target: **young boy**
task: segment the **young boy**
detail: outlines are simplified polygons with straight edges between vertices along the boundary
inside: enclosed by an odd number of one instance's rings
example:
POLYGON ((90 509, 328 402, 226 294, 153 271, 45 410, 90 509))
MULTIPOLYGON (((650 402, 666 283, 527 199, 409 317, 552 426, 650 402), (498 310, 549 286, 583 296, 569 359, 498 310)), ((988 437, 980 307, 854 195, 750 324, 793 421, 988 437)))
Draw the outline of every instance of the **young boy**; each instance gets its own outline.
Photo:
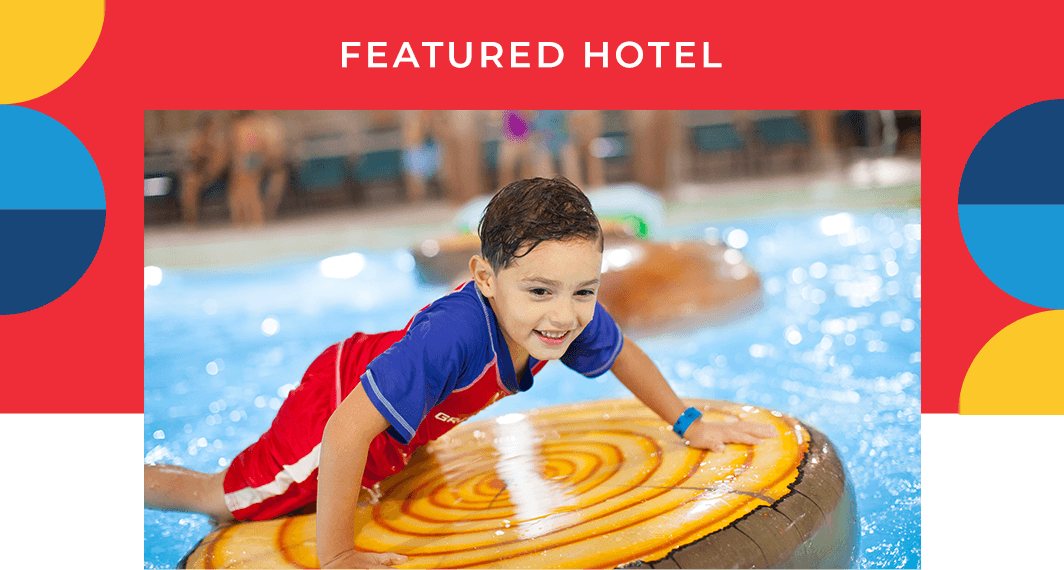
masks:
POLYGON ((602 230, 587 198, 567 180, 535 178, 512 183, 499 192, 489 204, 479 227, 483 254, 470 259, 472 280, 418 312, 403 330, 372 335, 358 334, 329 348, 312 363, 299 386, 289 394, 268 432, 234 459, 226 471, 212 476, 173 466, 145 466, 145 503, 147 507, 202 512, 222 521, 267 519, 285 514, 317 500, 317 553, 323 568, 362 568, 404 562, 405 555, 354 552, 353 512, 362 486, 371 486, 406 466, 410 453, 502 397, 530 389, 534 375, 550 360, 558 360, 585 376, 596 377, 611 369, 619 380, 692 446, 721 452, 725 443, 756 444, 777 434, 767 426, 750 423, 701 422, 695 409, 686 409, 646 354, 622 333, 604 308, 596 301, 603 252, 602 230))

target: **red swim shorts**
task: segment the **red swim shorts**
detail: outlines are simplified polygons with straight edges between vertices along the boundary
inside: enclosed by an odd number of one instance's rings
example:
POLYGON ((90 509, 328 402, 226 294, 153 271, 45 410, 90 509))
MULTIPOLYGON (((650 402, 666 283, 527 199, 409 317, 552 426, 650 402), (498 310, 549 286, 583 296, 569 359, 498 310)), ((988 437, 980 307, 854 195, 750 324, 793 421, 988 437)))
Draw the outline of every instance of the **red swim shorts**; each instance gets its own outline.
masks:
MULTIPOLYGON (((265 520, 290 513, 316 500, 320 451, 323 433, 329 418, 339 404, 359 383, 360 375, 341 370, 340 354, 344 354, 343 361, 348 362, 364 346, 373 346, 374 335, 356 335, 325 350, 307 369, 299 386, 289 393, 268 430, 254 443, 235 457, 226 472, 223 485, 226 505, 237 520, 265 520)), ((369 487, 405 466, 410 450, 383 432, 371 444, 362 484, 369 487)))

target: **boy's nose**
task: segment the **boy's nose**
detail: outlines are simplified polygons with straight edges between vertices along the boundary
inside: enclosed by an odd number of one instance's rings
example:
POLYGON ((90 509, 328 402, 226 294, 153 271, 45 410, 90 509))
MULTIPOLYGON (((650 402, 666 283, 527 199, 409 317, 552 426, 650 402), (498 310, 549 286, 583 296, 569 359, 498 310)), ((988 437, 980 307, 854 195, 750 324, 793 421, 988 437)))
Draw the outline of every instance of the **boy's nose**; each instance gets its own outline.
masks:
POLYGON ((552 325, 561 329, 571 329, 575 327, 576 323, 576 311, 570 302, 560 302, 552 309, 554 309, 549 316, 552 325))

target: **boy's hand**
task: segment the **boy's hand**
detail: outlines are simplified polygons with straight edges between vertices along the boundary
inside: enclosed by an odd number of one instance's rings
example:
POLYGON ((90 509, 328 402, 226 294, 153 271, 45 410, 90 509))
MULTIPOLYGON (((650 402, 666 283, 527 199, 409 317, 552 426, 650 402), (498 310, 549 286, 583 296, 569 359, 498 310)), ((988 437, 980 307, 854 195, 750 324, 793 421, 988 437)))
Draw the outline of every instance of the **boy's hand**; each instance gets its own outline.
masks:
POLYGON ((740 443, 754 445, 761 443, 763 439, 778 436, 776 429, 768 425, 745 421, 733 422, 706 422, 698 419, 685 432, 684 438, 691 447, 717 452, 724 452, 726 443, 740 443))
POLYGON ((321 566, 325 569, 357 569, 380 568, 389 568, 391 565, 405 563, 408 557, 394 553, 377 553, 359 552, 352 550, 347 550, 321 566))

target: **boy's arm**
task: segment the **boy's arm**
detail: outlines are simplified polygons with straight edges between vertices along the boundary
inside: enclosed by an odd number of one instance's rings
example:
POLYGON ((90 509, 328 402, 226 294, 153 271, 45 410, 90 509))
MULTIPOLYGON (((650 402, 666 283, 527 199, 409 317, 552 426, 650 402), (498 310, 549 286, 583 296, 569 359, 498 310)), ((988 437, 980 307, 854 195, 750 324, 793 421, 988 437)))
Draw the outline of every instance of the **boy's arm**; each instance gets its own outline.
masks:
MULTIPOLYGON (((651 359, 629 338, 625 337, 624 344, 611 369, 618 379, 643 403, 670 424, 674 424, 687 408, 671 388, 651 359)), ((691 446, 712 451, 723 451, 726 443, 758 444, 763 438, 774 437, 778 433, 770 426, 749 422, 708 422, 697 420, 687 430, 683 436, 691 446)))
POLYGON ((370 444, 375 437, 390 425, 369 400, 360 383, 342 402, 327 423, 321 444, 318 479, 317 508, 317 552, 321 568, 371 568, 404 562, 407 557, 391 553, 383 554, 354 552, 354 515, 370 444))

